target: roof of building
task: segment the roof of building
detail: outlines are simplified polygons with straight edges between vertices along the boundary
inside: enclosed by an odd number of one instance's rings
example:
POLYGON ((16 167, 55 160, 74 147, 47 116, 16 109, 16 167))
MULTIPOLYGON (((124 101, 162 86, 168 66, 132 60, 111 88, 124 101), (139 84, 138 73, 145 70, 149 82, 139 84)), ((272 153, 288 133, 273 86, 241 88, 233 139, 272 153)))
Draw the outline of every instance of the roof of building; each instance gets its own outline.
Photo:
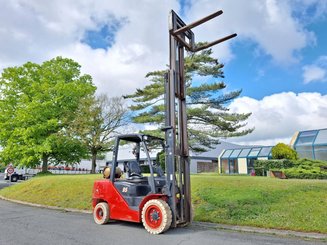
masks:
POLYGON ((296 133, 294 139, 292 143, 293 148, 296 150, 301 158, 308 158, 320 160, 327 160, 327 129, 325 128, 326 129, 321 129, 302 131, 296 133))
POLYGON ((246 147, 233 149, 227 148, 229 149, 225 150, 221 157, 223 159, 229 159, 244 158, 248 158, 267 157, 271 157, 271 154, 272 146, 255 146, 253 147, 246 147))
POLYGON ((222 152, 226 149, 234 149, 247 148, 252 146, 244 146, 231 143, 223 141, 219 141, 221 142, 213 149, 207 152, 199 153, 190 152, 190 156, 193 158, 199 158, 204 157, 209 158, 213 158, 217 159, 222 152))
POLYGON ((297 138, 294 145, 295 145, 295 147, 299 145, 326 145, 327 143, 327 129, 316 129, 318 130, 313 130, 301 131, 298 133, 297 138))

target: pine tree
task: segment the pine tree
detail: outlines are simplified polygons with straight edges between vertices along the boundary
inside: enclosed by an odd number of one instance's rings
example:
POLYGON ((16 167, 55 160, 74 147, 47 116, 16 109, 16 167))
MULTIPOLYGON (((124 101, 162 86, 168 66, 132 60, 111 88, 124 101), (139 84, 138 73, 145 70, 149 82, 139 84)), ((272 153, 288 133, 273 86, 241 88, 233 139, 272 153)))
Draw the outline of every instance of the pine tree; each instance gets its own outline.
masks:
MULTIPOLYGON (((185 76, 187 87, 187 115, 189 143, 191 149, 195 152, 204 152, 215 147, 219 142, 219 138, 242 136, 251 133, 254 129, 241 129, 246 125, 246 121, 251 113, 238 114, 229 112, 228 105, 231 101, 240 95, 241 90, 226 93, 222 93, 222 90, 227 87, 223 81, 213 81, 224 78, 223 68, 223 64, 219 63, 217 59, 213 58, 211 48, 197 53, 193 53, 185 58, 185 76), (212 79, 205 79, 208 77, 212 79)), ((144 130, 141 132, 163 137, 163 133, 159 130, 164 126, 165 117, 164 104, 164 76, 167 70, 150 72, 146 76, 152 83, 141 89, 137 89, 134 94, 123 96, 127 99, 132 99, 133 103, 129 108, 135 113, 132 119, 134 123, 149 124, 157 126, 156 130, 144 130)))

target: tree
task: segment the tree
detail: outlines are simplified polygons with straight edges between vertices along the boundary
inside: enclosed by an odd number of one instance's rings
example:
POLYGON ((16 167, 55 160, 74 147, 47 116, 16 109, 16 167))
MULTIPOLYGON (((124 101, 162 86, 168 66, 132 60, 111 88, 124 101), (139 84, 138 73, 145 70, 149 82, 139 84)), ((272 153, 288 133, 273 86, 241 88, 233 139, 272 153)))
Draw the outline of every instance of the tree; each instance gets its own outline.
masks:
POLYGON ((104 94, 97 97, 93 97, 83 100, 77 114, 78 115, 75 119, 73 124, 71 125, 70 130, 74 135, 80 139, 87 148, 88 152, 91 156, 92 160, 92 166, 91 173, 95 173, 97 156, 101 153, 111 150, 113 137, 117 134, 119 129, 126 125, 128 122, 127 109, 124 105, 122 97, 117 97, 109 98, 104 94))
POLYGON ((277 145, 272 148, 272 158, 275 159, 285 159, 294 160, 298 159, 298 156, 296 151, 289 146, 283 143, 278 143, 277 145))
POLYGON ((77 140, 67 136, 65 132, 69 124, 74 120, 76 111, 82 99, 94 94, 95 90, 91 76, 87 75, 81 75, 80 69, 80 65, 71 59, 58 57, 45 62, 40 65, 30 62, 18 67, 11 67, 4 69, 0 79, 0 143, 3 149, 0 156, 4 162, 12 162, 17 165, 30 166, 34 166, 39 165, 42 161, 42 171, 47 171, 48 161, 52 160, 56 162, 72 162, 77 161, 83 156, 84 152, 83 148, 77 140))
MULTIPOLYGON (((220 91, 226 87, 225 82, 211 81, 207 82, 193 81, 192 77, 204 77, 209 76, 213 79, 224 78, 223 69, 223 65, 219 63, 217 59, 213 58, 211 48, 197 53, 193 53, 185 58, 185 73, 187 88, 187 107, 188 132, 190 148, 196 152, 203 152, 213 148, 218 143, 220 137, 232 137, 245 135, 252 132, 254 129, 241 129, 247 124, 244 122, 252 113, 239 114, 237 113, 230 113, 226 105, 240 95, 241 91, 235 91, 224 94, 220 91)), ((142 132, 160 136, 163 134, 159 129, 163 127, 165 118, 163 101, 164 97, 164 74, 168 71, 155 71, 147 74, 146 78, 150 78, 151 84, 146 86, 142 89, 137 89, 135 93, 125 96, 126 99, 132 99, 135 104, 131 105, 130 109, 136 113, 132 118, 135 123, 151 124, 157 126, 157 130, 145 130, 142 132)))

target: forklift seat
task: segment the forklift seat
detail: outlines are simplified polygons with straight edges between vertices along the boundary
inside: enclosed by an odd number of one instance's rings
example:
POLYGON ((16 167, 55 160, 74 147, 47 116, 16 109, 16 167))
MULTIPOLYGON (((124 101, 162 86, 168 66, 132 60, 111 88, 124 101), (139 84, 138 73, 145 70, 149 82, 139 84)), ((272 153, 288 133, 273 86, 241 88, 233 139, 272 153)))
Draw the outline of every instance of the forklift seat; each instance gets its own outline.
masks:
POLYGON ((127 173, 128 174, 128 178, 143 178, 141 169, 139 165, 136 161, 131 161, 124 164, 124 169, 127 173))

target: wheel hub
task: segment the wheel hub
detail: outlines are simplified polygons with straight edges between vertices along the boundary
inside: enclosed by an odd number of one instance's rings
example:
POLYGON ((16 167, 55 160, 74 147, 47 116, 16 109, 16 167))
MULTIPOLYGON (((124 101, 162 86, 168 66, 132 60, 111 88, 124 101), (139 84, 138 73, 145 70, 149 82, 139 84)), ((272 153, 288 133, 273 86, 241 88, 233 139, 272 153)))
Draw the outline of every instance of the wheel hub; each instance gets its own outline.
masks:
POLYGON ((99 211, 98 209, 97 215, 100 220, 103 216, 103 211, 101 208, 99 211))
POLYGON ((152 210, 152 212, 150 214, 150 219, 151 221, 156 223, 160 218, 159 214, 156 210, 152 210))

